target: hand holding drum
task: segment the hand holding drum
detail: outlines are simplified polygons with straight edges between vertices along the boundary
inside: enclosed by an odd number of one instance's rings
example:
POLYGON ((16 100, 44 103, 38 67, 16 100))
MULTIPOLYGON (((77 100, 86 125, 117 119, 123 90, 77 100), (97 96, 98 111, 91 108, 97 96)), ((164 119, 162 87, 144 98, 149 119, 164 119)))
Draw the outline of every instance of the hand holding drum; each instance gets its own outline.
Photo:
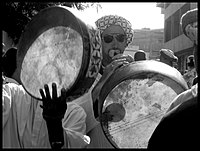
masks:
POLYGON ((113 61, 108 65, 105 68, 103 72, 103 74, 100 80, 96 85, 95 87, 92 91, 92 97, 93 101, 96 101, 98 98, 100 90, 102 87, 104 83, 115 71, 121 67, 130 63, 134 61, 134 59, 129 55, 118 54, 113 57, 113 61))
MULTIPOLYGON (((135 60, 129 55, 117 54, 119 55, 115 55, 112 59, 113 60, 110 64, 105 67, 102 77, 109 77, 112 73, 113 74, 114 71, 122 66, 127 65, 127 64, 132 62, 135 60)), ((103 79, 105 78, 101 78, 103 79)))

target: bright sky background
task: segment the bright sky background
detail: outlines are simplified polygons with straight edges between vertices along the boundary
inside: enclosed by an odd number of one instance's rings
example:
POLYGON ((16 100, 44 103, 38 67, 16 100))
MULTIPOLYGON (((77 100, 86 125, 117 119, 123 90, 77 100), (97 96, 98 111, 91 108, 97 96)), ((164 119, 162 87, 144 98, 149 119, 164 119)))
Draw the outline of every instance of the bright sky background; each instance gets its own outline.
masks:
POLYGON ((102 5, 102 9, 100 8, 98 14, 95 6, 93 9, 93 7, 86 9, 83 11, 79 11, 78 14, 79 18, 85 22, 91 25, 93 25, 96 20, 104 15, 115 14, 123 17, 130 21, 133 29, 139 29, 144 28, 157 29, 164 28, 164 16, 161 12, 161 8, 157 7, 156 6, 156 2, 150 2, 148 3, 144 2, 140 3, 136 2, 124 2, 126 3, 118 2, 112 2, 110 3, 98 3, 102 5))

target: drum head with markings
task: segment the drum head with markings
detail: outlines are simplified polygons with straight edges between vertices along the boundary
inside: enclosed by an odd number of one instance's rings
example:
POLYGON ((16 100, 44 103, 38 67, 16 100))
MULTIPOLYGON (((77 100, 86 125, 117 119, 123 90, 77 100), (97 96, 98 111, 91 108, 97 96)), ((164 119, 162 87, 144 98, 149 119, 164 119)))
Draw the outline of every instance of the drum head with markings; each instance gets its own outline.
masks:
POLYGON ((88 26, 83 22, 75 16, 65 7, 50 7, 43 10, 36 15, 27 26, 20 40, 18 48, 18 52, 17 56, 18 62, 17 66, 21 83, 29 94, 38 99, 42 99, 41 98, 39 91, 40 88, 44 88, 44 84, 48 84, 51 94, 52 84, 53 82, 57 84, 57 94, 60 95, 60 92, 63 87, 67 89, 68 95, 73 96, 79 96, 84 94, 90 87, 93 83, 99 71, 101 64, 102 57, 101 46, 101 41, 99 32, 88 26))
POLYGON ((100 95, 100 113, 99 111, 101 125, 105 135, 110 143, 117 148, 147 148, 148 141, 156 127, 167 110, 173 99, 179 94, 184 91, 188 89, 187 85, 179 71, 161 62, 155 61, 145 60, 147 61, 140 61, 126 65, 117 70, 104 84, 101 90, 100 95))

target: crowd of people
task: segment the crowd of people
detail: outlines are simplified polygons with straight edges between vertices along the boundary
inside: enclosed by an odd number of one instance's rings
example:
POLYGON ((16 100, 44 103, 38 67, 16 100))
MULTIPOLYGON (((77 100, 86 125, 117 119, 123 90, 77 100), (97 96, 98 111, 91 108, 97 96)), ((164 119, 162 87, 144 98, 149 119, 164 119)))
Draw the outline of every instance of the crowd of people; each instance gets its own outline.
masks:
MULTIPOLYGON (((124 55, 125 48, 132 42, 134 35, 131 23, 126 19, 120 16, 114 15, 107 15, 98 19, 95 23, 98 31, 99 29, 102 42, 102 53, 103 57, 100 71, 94 83, 91 87, 88 92, 73 101, 67 102, 66 90, 62 88, 60 97, 57 96, 57 87, 55 83, 52 84, 52 96, 50 96, 49 87, 44 84, 44 90, 39 90, 42 98, 42 102, 30 96, 25 90, 17 81, 16 73, 17 63, 17 48, 10 48, 2 58, 2 78, 3 82, 2 91, 2 112, 3 120, 2 124, 3 144, 3 148, 114 148, 107 139, 102 130, 99 119, 99 93, 104 83, 117 69, 126 64, 136 61, 143 61, 147 60, 146 53, 142 50, 137 51, 133 57, 130 55, 124 55)), ((188 83, 189 89, 176 97, 165 115, 153 133, 149 141, 148 149, 153 150, 161 147, 173 149, 173 148, 196 147, 197 143, 197 103, 198 87, 197 74, 190 76, 188 74, 184 76, 188 83)), ((188 58, 188 72, 194 72, 194 69, 197 69, 197 48, 198 44, 197 40, 197 19, 192 22, 183 23, 186 19, 192 15, 197 15, 197 10, 192 10, 183 15, 181 24, 185 35, 194 43, 194 55, 188 58), (193 36, 195 32, 196 36, 193 36)), ((177 63, 178 59, 170 49, 160 49, 160 61, 174 67, 174 63, 177 63)))

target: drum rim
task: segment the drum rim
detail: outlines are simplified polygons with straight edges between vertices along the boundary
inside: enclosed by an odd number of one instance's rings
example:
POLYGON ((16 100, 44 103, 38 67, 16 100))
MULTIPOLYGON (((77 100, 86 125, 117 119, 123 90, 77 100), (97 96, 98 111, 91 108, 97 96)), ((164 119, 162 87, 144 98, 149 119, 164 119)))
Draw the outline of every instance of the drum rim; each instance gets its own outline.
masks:
POLYGON ((90 51, 86 49, 91 48, 89 37, 89 33, 85 32, 83 33, 83 30, 87 30, 86 27, 85 23, 80 20, 65 7, 57 6, 52 6, 54 7, 49 7, 44 9, 34 16, 32 20, 28 23, 25 29, 20 38, 18 48, 17 57, 17 69, 19 78, 19 82, 25 89, 28 93, 29 94, 35 98, 40 100, 42 99, 38 98, 29 92, 22 81, 21 80, 21 72, 22 64, 24 60, 26 54, 33 42, 44 32, 54 27, 61 26, 65 27, 69 27, 77 32, 81 35, 83 44, 83 50, 82 61, 80 69, 76 79, 75 80, 73 84, 68 90, 67 92, 69 91, 71 92, 72 90, 84 74, 86 72, 89 61, 90 60, 86 59, 90 57, 90 51), (49 13, 52 14, 50 18, 48 17, 47 17, 49 13), (71 19, 70 23, 66 19, 70 20, 71 19), (69 26, 69 24, 72 25, 76 25, 74 26, 69 26), (84 35, 84 33, 87 33, 87 35, 84 35), (81 29, 81 27, 83 28, 85 29, 81 29), (40 24, 37 23, 40 22, 40 24), (50 22, 51 24, 48 23, 50 22))
MULTIPOLYGON (((131 63, 120 68, 115 71, 104 83, 100 91, 98 103, 98 113, 100 116, 103 108, 103 106, 104 102, 109 93, 111 92, 113 88, 125 80, 138 78, 137 77, 140 75, 143 75, 147 73, 151 73, 160 74, 163 76, 173 80, 175 82, 181 86, 182 90, 182 92, 188 89, 187 83, 184 80, 181 74, 177 69, 173 68, 168 65, 164 64, 164 63, 152 60, 146 60, 144 61, 139 61, 131 63), (153 68, 151 67, 155 64, 160 65, 167 67, 168 69, 169 74, 165 72, 162 73, 160 69, 161 68, 153 68), (130 71, 131 67, 136 67, 131 70, 130 71), (116 79, 116 75, 120 75, 117 77, 116 79), (99 101, 102 100, 104 101, 99 101)), ((110 142, 113 147, 118 148, 118 146, 115 146, 112 142, 112 140, 109 140, 106 134, 101 121, 100 119, 100 124, 105 136, 109 142, 110 142)))
MULTIPOLYGON (((183 90, 187 90, 188 88, 187 84, 184 79, 180 72, 176 69, 169 66, 164 63, 152 60, 146 60, 144 61, 139 61, 127 64, 128 65, 123 66, 115 71, 106 81, 104 81, 103 85, 100 91, 99 98, 102 99, 102 98, 105 99, 107 95, 108 95, 113 88, 123 81, 127 79, 129 79, 130 75, 131 74, 132 74, 131 77, 136 77, 139 75, 137 74, 152 73, 157 73, 170 78, 177 83, 179 83, 182 87, 183 90), (153 65, 157 65, 162 65, 160 66, 166 67, 168 72, 166 74, 166 71, 163 72, 163 68, 152 68, 153 65), (105 95, 105 98, 103 97, 101 97, 105 95), (114 76, 117 75, 119 76, 114 76), (119 82, 114 82, 117 81, 119 82)), ((131 78, 132 79, 134 78, 131 78)))

